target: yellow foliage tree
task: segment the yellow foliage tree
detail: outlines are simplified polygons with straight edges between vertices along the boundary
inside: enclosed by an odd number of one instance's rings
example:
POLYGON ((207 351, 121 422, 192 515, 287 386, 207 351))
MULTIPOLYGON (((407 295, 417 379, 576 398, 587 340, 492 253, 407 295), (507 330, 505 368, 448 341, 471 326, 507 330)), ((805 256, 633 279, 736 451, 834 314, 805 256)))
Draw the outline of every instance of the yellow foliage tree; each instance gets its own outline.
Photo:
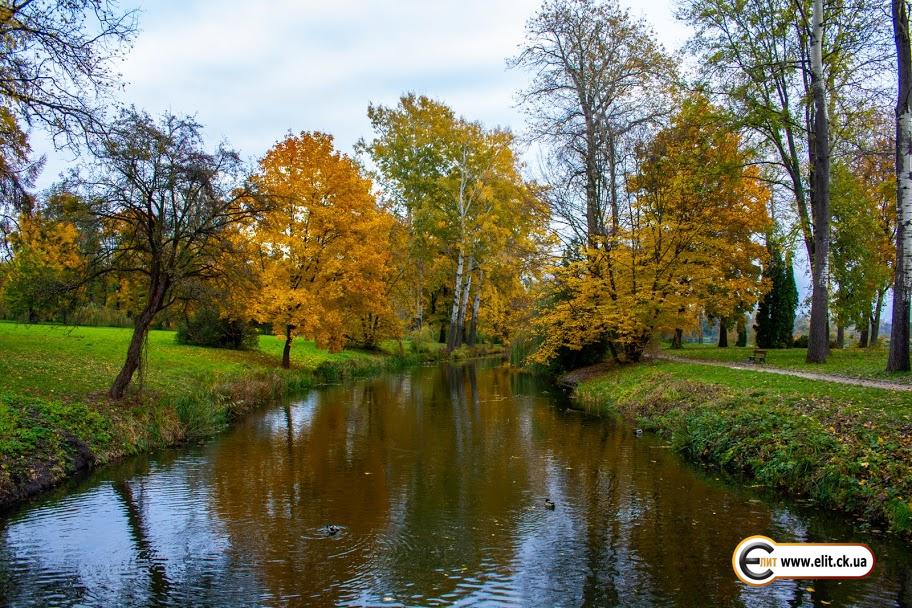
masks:
POLYGON ((514 137, 508 130, 486 129, 480 124, 457 116, 449 106, 426 97, 412 94, 401 97, 397 107, 371 106, 367 112, 378 137, 362 145, 377 166, 385 197, 397 206, 408 234, 408 261, 412 267, 411 295, 414 325, 417 329, 423 322, 425 297, 436 310, 437 293, 444 294, 445 305, 449 310, 447 341, 449 350, 461 346, 464 340, 472 346, 477 336, 478 321, 487 302, 491 279, 506 260, 516 271, 529 253, 536 255, 547 236, 548 210, 538 195, 537 188, 523 179, 514 149, 514 137))
POLYGON ((552 359, 563 348, 574 350, 606 339, 615 357, 638 360, 650 339, 659 331, 669 331, 694 321, 699 310, 709 310, 721 317, 752 305, 765 289, 760 276, 760 264, 767 253, 759 239, 769 227, 767 205, 770 195, 741 145, 737 133, 725 123, 725 116, 700 95, 685 100, 672 119, 671 125, 638 150, 639 171, 628 182, 630 196, 617 229, 575 261, 555 270, 555 286, 538 321, 545 340, 533 359, 542 362, 552 359))
POLYGON ((354 160, 334 150, 332 137, 328 134, 303 132, 277 143, 260 162, 260 170, 253 180, 261 193, 271 199, 270 209, 253 226, 254 241, 259 246, 263 285, 254 306, 255 315, 261 322, 271 322, 277 334, 285 338, 282 366, 289 367, 292 339, 298 335, 316 340, 319 345, 338 352, 343 346, 348 329, 361 327, 367 318, 373 325, 391 317, 387 296, 389 241, 392 219, 377 203, 371 191, 371 182, 363 176, 354 160))
POLYGON ((26 317, 29 322, 39 321, 42 314, 46 317, 56 312, 63 295, 73 287, 75 275, 86 265, 80 250, 80 235, 73 223, 47 218, 37 213, 33 215, 21 215, 18 222, 18 229, 9 237, 13 257, 4 265, 0 285, 4 301, 8 310, 14 314, 26 317))

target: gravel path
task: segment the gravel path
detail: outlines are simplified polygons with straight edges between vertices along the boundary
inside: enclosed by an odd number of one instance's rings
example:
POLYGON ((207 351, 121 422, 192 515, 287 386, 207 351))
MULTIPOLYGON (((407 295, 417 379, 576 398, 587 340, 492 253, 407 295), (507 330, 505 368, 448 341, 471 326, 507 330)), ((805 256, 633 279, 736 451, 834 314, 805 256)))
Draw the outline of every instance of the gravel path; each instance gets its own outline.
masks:
POLYGON ((662 354, 654 354, 645 356, 654 360, 662 360, 683 363, 725 367, 734 369, 783 375, 842 384, 897 391, 912 391, 912 385, 886 381, 855 378, 837 375, 808 372, 776 367, 771 367, 764 364, 745 364, 717 361, 693 359, 662 354))

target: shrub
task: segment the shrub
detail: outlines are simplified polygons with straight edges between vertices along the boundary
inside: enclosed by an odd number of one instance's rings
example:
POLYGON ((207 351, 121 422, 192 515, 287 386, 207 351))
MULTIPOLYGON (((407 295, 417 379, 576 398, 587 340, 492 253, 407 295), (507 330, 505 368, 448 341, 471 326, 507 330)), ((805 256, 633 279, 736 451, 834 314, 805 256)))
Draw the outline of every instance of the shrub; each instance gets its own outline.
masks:
POLYGON ((125 311, 100 305, 91 302, 76 309, 74 313, 73 320, 76 325, 102 327, 133 327, 133 320, 125 311))
POLYGON ((419 329, 411 331, 408 336, 409 341, 412 345, 415 353, 432 353, 440 348, 437 333, 431 325, 425 324, 419 329))
POLYGON ((802 335, 796 338, 795 338, 792 344, 792 348, 808 348, 808 335, 802 335))
POLYGON ((178 324, 177 339, 178 343, 202 346, 240 350, 249 350, 257 347, 259 336, 255 328, 249 322, 221 317, 217 310, 208 307, 199 310, 191 318, 186 318, 178 324))

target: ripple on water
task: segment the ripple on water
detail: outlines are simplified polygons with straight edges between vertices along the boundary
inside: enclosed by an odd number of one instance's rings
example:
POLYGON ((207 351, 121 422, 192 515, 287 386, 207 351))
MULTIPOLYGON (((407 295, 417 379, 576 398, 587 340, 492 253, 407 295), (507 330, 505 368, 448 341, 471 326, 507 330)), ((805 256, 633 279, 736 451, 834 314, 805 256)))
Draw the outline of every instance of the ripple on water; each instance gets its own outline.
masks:
POLYGON ((742 588, 732 578, 727 547, 749 533, 768 533, 781 540, 832 539, 846 533, 844 525, 826 527, 800 509, 773 506, 722 482, 708 481, 649 437, 637 438, 623 425, 556 409, 554 403, 512 383, 517 377, 507 370, 471 366, 416 369, 397 377, 321 389, 293 402, 254 416, 204 447, 99 472, 68 496, 28 507, 0 524, 0 602, 16 606, 280 605, 353 606, 512 605, 704 605, 797 606, 823 605, 897 606, 912 571, 910 551, 871 541, 880 562, 870 580, 813 585, 785 582, 765 591, 742 588), (687 552, 697 553, 689 571, 676 560, 687 552), (329 523, 341 526, 336 534, 326 534, 329 523), (546 496, 557 504, 553 511, 545 507, 546 496))

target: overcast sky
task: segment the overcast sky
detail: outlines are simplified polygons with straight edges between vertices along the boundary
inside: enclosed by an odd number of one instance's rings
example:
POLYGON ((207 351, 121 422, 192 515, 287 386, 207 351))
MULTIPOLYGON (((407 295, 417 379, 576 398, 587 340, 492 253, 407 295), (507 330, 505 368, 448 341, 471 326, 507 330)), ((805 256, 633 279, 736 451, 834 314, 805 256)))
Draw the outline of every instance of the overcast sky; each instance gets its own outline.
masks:
MULTIPOLYGON (((250 161, 256 160, 288 132, 319 130, 333 134, 339 149, 349 153, 359 138, 371 136, 366 110, 369 103, 394 104, 402 93, 412 91, 442 100, 466 118, 523 132, 523 120, 515 105, 515 94, 528 83, 529 75, 506 67, 506 58, 514 56, 523 40, 525 22, 538 8, 542 0, 271 0, 260 2, 233 0, 123 0, 122 7, 140 9, 140 30, 133 47, 119 66, 125 83, 120 99, 156 115, 164 111, 195 116, 203 125, 210 147, 224 139, 250 161)), ((647 19, 668 51, 679 51, 691 32, 673 18, 675 0, 620 0, 635 16, 647 19)), ((70 154, 56 152, 42 133, 33 133, 34 152, 47 155, 47 164, 37 186, 49 187, 73 161, 70 154)), ((801 259, 797 277, 802 295, 807 291, 806 266, 801 259)))
MULTIPOLYGON (((467 118, 523 131, 523 120, 515 108, 515 93, 525 85, 529 77, 504 65, 522 43, 525 20, 537 10, 541 0, 272 0, 261 2, 230 0, 148 0, 144 2, 123 2, 122 6, 140 8, 140 32, 121 68, 125 82, 121 100, 156 114, 166 110, 195 116, 204 126, 210 145, 225 139, 248 159, 256 159, 289 131, 320 130, 334 135, 340 149, 349 153, 357 139, 371 135, 366 113, 368 103, 394 104, 403 92, 412 91, 441 99, 467 118)), ((650 0, 647 4, 624 0, 634 15, 647 18, 668 50, 676 50, 687 37, 687 30, 673 19, 672 0, 650 0)), ((48 142, 36 132, 34 140, 35 152, 48 155, 48 164, 39 185, 50 185, 72 159, 54 152, 48 142)))

